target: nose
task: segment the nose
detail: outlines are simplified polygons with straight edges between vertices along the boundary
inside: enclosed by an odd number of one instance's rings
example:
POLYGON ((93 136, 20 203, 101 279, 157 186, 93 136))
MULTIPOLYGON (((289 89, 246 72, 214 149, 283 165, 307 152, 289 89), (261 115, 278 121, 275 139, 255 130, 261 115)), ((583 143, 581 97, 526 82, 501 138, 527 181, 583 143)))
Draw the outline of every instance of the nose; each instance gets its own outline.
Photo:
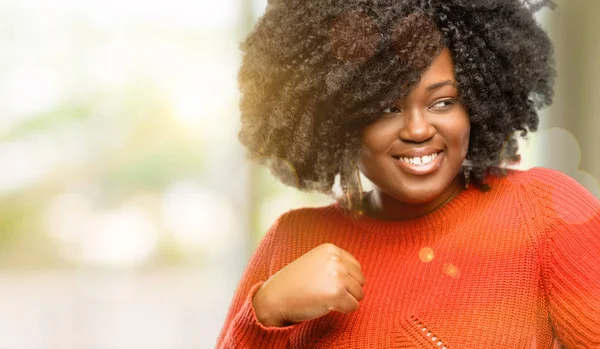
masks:
POLYGON ((421 143, 433 137, 436 132, 435 127, 428 121, 423 113, 419 111, 414 111, 412 112, 406 112, 403 126, 399 134, 400 139, 406 142, 421 143))

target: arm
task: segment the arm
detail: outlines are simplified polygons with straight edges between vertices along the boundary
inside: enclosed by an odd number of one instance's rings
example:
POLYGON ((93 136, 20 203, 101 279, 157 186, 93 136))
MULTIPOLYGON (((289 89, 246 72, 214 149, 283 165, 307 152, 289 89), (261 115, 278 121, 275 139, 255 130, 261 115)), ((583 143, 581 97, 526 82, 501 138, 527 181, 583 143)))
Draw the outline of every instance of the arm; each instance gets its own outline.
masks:
POLYGON ((266 327, 258 319, 252 301, 254 296, 261 286, 270 276, 271 253, 274 247, 274 238, 280 225, 282 218, 281 216, 271 227, 262 239, 259 245, 252 256, 246 268, 235 292, 223 326, 217 340, 216 349, 266 348, 281 349, 289 347, 289 335, 295 326, 279 327, 266 327))
POLYGON ((564 174, 552 172, 552 176, 542 191, 544 219, 547 223, 546 234, 542 236, 542 272, 550 319, 555 337, 567 348, 600 348, 600 202, 577 182, 564 174))

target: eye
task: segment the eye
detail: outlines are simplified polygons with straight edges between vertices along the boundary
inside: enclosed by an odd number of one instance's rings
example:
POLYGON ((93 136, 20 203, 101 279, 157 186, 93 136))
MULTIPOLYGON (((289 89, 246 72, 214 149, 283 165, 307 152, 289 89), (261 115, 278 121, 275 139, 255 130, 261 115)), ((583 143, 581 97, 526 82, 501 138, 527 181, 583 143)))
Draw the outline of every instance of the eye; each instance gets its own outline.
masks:
POLYGON ((395 106, 391 106, 393 107, 388 108, 383 111, 385 113, 400 113, 401 111, 400 109, 395 106))
POLYGON ((453 99, 449 99, 445 100, 439 101, 434 104, 433 104, 431 108, 437 111, 443 111, 451 109, 455 102, 453 99))

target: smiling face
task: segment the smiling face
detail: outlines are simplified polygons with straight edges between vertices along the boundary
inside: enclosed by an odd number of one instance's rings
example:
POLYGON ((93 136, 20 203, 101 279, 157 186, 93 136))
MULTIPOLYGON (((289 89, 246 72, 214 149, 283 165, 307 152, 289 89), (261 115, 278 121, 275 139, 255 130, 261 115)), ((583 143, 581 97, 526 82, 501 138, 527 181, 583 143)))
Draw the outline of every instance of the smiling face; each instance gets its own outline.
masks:
POLYGON ((460 183, 457 176, 468 150, 470 127, 469 117, 465 107, 459 101, 453 64, 450 52, 446 47, 424 73, 421 80, 412 90, 409 95, 398 100, 394 107, 385 110, 382 116, 361 130, 361 138, 363 149, 358 165, 360 170, 374 185, 374 195, 379 197, 381 206, 385 203, 419 206, 418 211, 429 212, 451 197, 460 183))

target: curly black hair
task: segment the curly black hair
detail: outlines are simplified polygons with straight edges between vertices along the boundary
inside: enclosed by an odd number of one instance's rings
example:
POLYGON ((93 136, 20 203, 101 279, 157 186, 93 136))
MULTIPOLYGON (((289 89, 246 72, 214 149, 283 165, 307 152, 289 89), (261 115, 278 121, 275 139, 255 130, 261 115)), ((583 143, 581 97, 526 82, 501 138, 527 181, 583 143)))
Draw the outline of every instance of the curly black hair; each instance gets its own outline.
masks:
POLYGON ((356 175, 356 164, 361 151, 360 130, 375 120, 401 96, 407 95, 436 56, 446 47, 451 51, 461 100, 467 109, 471 124, 468 158, 472 165, 472 179, 481 189, 486 188, 484 177, 502 163, 519 161, 517 139, 537 130, 539 122, 538 110, 552 103, 555 73, 553 48, 550 39, 534 18, 534 13, 545 6, 555 7, 551 0, 271 0, 264 14, 241 46, 243 57, 238 79, 242 95, 240 104, 242 127, 239 133, 240 142, 247 147, 249 157, 269 167, 272 173, 284 183, 302 190, 315 190, 331 195, 336 176, 340 175, 341 186, 345 194, 359 191, 356 175))

